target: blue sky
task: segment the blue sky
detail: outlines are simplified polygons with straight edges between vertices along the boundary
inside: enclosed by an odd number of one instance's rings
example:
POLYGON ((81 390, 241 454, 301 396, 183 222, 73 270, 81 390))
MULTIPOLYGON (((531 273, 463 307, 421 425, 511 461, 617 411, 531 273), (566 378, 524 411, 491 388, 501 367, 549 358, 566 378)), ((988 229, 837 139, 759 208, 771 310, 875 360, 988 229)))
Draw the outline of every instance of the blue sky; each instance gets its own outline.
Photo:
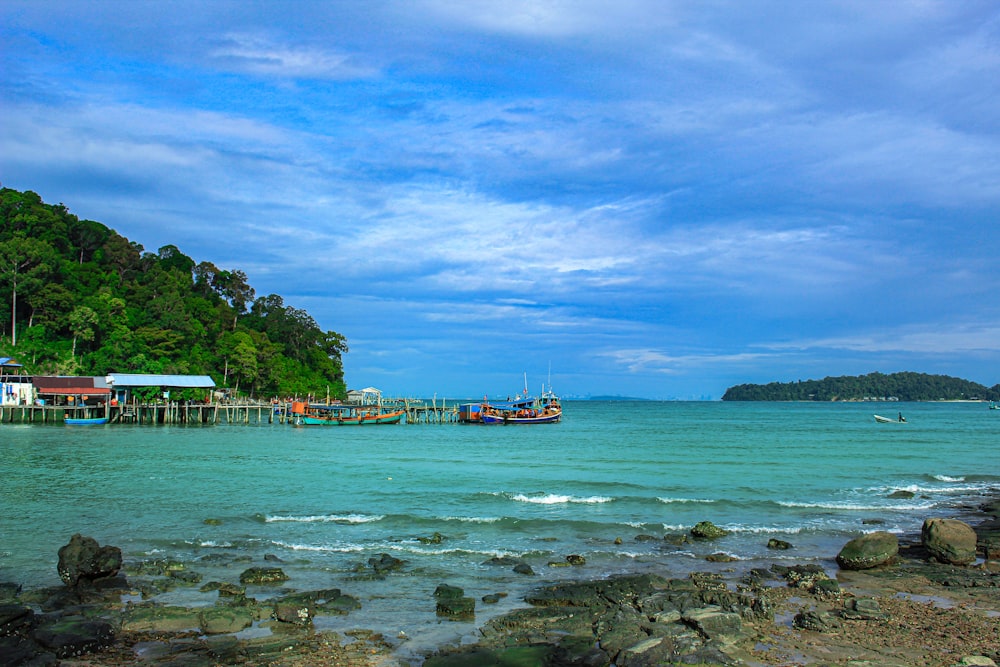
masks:
POLYGON ((349 387, 374 385, 395 396, 471 397, 515 392, 526 372, 532 391, 548 378, 562 395, 622 395, 669 399, 718 399, 730 385, 907 370, 959 376, 991 386, 1000 381, 1000 6, 990 1, 787 2, 628 0, 604 1, 207 2, 0 1, 0 181, 109 226, 151 251, 171 243, 196 260, 245 271, 258 295, 276 293, 349 339, 345 367, 349 387))

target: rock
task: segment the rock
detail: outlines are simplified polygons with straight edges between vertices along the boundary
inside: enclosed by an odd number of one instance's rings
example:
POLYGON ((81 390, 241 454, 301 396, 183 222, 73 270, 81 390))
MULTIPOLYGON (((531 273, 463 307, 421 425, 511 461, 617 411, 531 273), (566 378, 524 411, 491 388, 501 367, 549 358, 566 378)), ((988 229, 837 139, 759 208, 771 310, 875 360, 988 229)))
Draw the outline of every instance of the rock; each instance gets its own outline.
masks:
POLYGON ((852 539, 841 550, 836 559, 841 568, 848 570, 859 570, 873 568, 888 563, 894 559, 899 550, 898 538, 894 535, 885 531, 878 531, 852 539))
POLYGON ((990 658, 985 656, 965 656, 957 663, 957 667, 997 667, 996 662, 990 658))
POLYGON ((312 624, 312 619, 315 614, 314 608, 309 603, 301 604, 294 604, 287 601, 277 601, 274 606, 274 616, 278 621, 295 625, 307 626, 312 624))
POLYGON ((288 605, 302 607, 309 607, 312 616, 321 615, 346 615, 351 611, 361 608, 361 604, 356 598, 344 594, 338 589, 322 589, 297 593, 281 598, 277 602, 288 605))
POLYGON ((82 616, 61 617, 50 623, 45 623, 36 628, 32 634, 35 641, 61 659, 79 656, 99 651, 112 645, 116 634, 111 624, 105 621, 87 619, 82 616))
POLYGON ((280 567, 253 567, 244 571, 240 576, 240 583, 246 585, 263 585, 280 583, 288 580, 289 578, 280 567))
POLYGON ((264 559, 265 562, 270 562, 281 563, 285 562, 281 558, 274 554, 265 554, 264 559))
POLYGON ((574 566, 581 566, 586 564, 586 560, 583 556, 575 554, 571 554, 566 556, 566 562, 574 566))
POLYGON ((199 588, 200 592, 205 592, 218 591, 219 597, 239 597, 245 595, 246 590, 245 587, 225 582, 212 581, 205 584, 199 588))
POLYGON ((53 653, 41 651, 37 644, 23 637, 5 637, 0 634, 0 665, 18 667, 54 667, 59 660, 53 653))
POLYGON ((180 632, 200 628, 201 620, 198 610, 181 607, 158 605, 130 605, 122 615, 121 628, 122 632, 143 632, 166 633, 180 632))
POLYGON ((924 521, 921 532, 921 541, 932 557, 940 562, 956 565, 966 565, 975 561, 977 546, 977 537, 975 532, 967 523, 954 519, 931 518, 924 521))
POLYGON ((474 598, 464 596, 464 589, 446 584, 440 584, 433 594, 436 599, 436 615, 456 620, 470 620, 474 618, 475 612, 475 602, 474 598))
POLYGON ((254 616, 251 610, 245 608, 222 606, 203 608, 199 615, 199 628, 206 635, 235 633, 251 626, 254 620, 254 616))
POLYGON ((118 547, 100 546, 95 539, 74 534, 68 543, 59 549, 57 570, 62 581, 70 586, 75 586, 92 583, 96 580, 116 576, 122 567, 122 554, 118 547))
POLYGON ((725 612, 720 607, 715 606, 697 609, 691 609, 683 612, 682 617, 683 621, 696 629, 709 640, 726 638, 731 640, 739 636, 742 630, 742 620, 739 614, 731 612, 725 612))
POLYGON ((708 539, 712 539, 722 537, 728 535, 728 531, 725 530, 716 526, 712 522, 706 521, 702 521, 695 525, 691 530, 691 535, 697 538, 708 539))
POLYGON ((730 554, 723 552, 716 552, 705 557, 705 560, 711 562, 734 562, 739 560, 738 558, 730 554))
POLYGON ((513 568, 513 572, 524 575, 528 575, 530 576, 535 574, 531 566, 524 562, 518 564, 513 568))
POLYGON ((387 572, 399 570, 404 566, 405 562, 386 553, 382 553, 377 556, 368 559, 368 564, 377 574, 381 574, 387 572))
POLYGON ((839 618, 828 612, 806 611, 797 614, 793 620, 793 627, 816 632, 831 632, 839 628, 842 624, 839 618))
POLYGON ((774 538, 770 538, 766 546, 768 549, 777 550, 787 550, 793 548, 789 542, 774 538))
POLYGON ((889 616, 881 608, 878 602, 875 598, 857 598, 849 600, 842 614, 843 618, 850 620, 885 620, 889 616))
POLYGON ((430 537, 418 537, 417 540, 423 544, 441 544, 446 538, 442 534, 438 532, 434 532, 430 537))
POLYGON ((25 635, 36 624, 34 611, 30 608, 19 604, 5 604, 0 606, 0 637, 19 635, 25 635))
POLYGON ((886 497, 892 499, 911 499, 915 497, 915 493, 911 491, 905 490, 897 490, 886 497))

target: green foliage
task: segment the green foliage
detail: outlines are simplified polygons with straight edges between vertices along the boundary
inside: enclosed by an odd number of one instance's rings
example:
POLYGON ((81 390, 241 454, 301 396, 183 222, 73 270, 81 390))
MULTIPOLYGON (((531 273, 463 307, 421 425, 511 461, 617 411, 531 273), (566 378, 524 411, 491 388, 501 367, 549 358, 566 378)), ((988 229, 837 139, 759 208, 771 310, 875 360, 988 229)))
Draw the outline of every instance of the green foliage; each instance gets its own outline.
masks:
POLYGON ((730 387, 721 399, 727 401, 846 401, 896 399, 903 401, 966 400, 1000 400, 1000 384, 988 388, 982 385, 955 377, 908 372, 885 374, 876 372, 867 375, 855 376, 827 377, 821 380, 812 380, 783 383, 774 382, 765 385, 747 384, 730 387))
POLYGON ((242 269, 223 270, 208 262, 197 263, 172 244, 152 253, 100 223, 76 218, 63 205, 46 205, 35 192, 0 189, 0 302, 0 355, 16 357, 30 374, 69 373, 100 375, 115 372, 208 374, 219 384, 257 395, 303 395, 309 393, 346 397, 341 356, 348 350, 344 336, 332 331, 322 331, 308 312, 285 305, 280 295, 257 298, 242 269))

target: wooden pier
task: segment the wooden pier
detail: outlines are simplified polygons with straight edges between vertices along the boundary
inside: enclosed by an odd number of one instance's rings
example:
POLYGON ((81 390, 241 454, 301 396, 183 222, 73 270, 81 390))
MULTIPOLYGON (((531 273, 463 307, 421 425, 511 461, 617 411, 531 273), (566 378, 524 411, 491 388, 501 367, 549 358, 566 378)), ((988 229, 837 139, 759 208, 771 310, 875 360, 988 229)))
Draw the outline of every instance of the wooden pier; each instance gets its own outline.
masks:
POLYGON ((237 402, 215 403, 191 402, 161 402, 153 403, 136 402, 120 405, 89 406, 81 405, 38 405, 0 406, 0 423, 53 424, 63 423, 65 418, 107 418, 109 423, 136 424, 258 424, 289 423, 287 405, 267 402, 237 402))
POLYGON ((406 424, 443 424, 458 423, 458 405, 447 406, 444 399, 439 407, 435 398, 429 406, 423 401, 404 400, 403 405, 406 415, 406 424))
MULTIPOLYGON (((195 424, 291 424, 290 404, 248 401, 229 401, 215 403, 193 402, 135 402, 119 405, 37 405, 0 406, 0 423, 49 424, 62 424, 65 418, 106 418, 109 424, 143 424, 148 425, 195 424)), ((405 424, 459 424, 458 403, 449 405, 444 401, 439 405, 436 399, 430 401, 402 399, 397 402, 405 409, 405 424)))

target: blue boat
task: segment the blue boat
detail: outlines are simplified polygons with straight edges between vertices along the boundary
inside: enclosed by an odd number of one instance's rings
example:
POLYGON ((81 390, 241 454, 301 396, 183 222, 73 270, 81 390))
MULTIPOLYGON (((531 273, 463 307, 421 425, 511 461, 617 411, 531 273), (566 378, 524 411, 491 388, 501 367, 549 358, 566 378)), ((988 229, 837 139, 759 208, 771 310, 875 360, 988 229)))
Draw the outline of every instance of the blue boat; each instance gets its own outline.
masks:
POLYGON ((65 417, 64 421, 66 425, 103 425, 108 423, 108 418, 104 417, 86 418, 75 418, 65 417))

